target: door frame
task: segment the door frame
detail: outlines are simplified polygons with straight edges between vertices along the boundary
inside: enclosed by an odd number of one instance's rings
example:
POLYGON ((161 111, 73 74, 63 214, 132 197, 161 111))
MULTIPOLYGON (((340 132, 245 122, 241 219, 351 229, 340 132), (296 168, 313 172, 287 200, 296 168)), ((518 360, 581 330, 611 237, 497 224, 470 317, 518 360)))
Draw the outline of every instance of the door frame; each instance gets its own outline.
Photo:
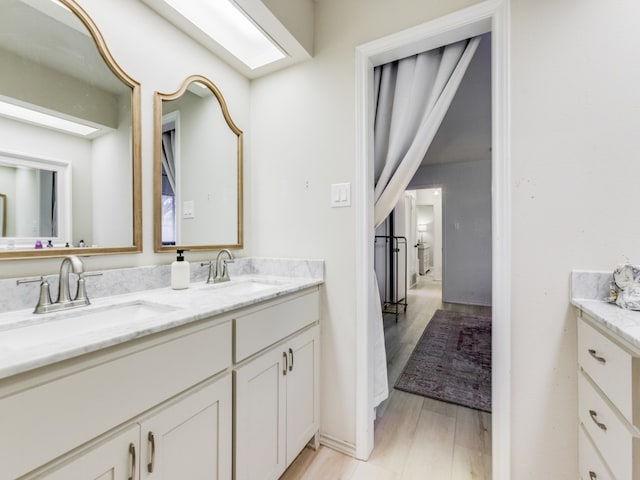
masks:
POLYGON ((492 340, 492 477, 497 480, 509 480, 511 468, 511 337, 511 237, 509 43, 510 0, 486 0, 475 5, 417 26, 356 47, 356 172, 354 185, 356 216, 356 457, 367 460, 373 448, 375 411, 373 404, 373 331, 369 328, 370 310, 370 285, 373 268, 373 126, 374 110, 373 87, 373 67, 490 31, 492 35, 492 238, 493 263, 492 296, 493 317, 492 340))

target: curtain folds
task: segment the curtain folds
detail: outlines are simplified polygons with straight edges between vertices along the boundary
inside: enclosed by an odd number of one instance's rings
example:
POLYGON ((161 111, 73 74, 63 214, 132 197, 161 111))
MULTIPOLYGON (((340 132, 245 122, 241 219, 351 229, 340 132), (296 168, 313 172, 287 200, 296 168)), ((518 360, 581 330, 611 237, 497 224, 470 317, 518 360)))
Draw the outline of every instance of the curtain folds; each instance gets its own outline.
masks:
MULTIPOLYGON (((422 162, 433 139, 438 130, 480 41, 480 36, 425 52, 377 67, 374 71, 374 97, 377 101, 374 128, 374 173, 375 179, 374 202, 374 223, 376 228, 381 225, 393 210, 422 162)), ((375 272, 372 269, 372 280, 369 296, 373 325, 371 341, 374 352, 374 394, 373 405, 377 405, 388 396, 386 361, 382 315, 375 272)))
POLYGON ((162 163, 165 173, 173 194, 175 194, 176 190, 175 160, 174 155, 175 129, 174 131, 173 129, 162 133, 162 163))

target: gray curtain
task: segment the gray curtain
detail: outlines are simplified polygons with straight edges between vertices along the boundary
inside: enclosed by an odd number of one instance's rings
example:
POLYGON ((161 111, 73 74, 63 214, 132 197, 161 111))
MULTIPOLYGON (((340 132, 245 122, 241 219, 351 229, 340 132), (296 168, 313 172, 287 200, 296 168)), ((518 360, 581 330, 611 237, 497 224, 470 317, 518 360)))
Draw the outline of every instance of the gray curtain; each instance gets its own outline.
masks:
MULTIPOLYGON (((480 41, 479 36, 379 66, 374 69, 374 96, 376 103, 374 130, 374 162, 375 194, 374 222, 376 228, 384 222, 399 201, 421 163, 447 111, 480 41)), ((369 295, 370 312, 374 313, 372 338, 374 353, 374 406, 388 397, 386 358, 381 308, 375 271, 372 270, 369 295)))
MULTIPOLYGON (((175 130, 172 129, 166 132, 163 132, 162 137, 162 164, 172 195, 175 195, 176 189, 175 160, 175 130)), ((166 190, 165 185, 163 185, 163 194, 166 190)))

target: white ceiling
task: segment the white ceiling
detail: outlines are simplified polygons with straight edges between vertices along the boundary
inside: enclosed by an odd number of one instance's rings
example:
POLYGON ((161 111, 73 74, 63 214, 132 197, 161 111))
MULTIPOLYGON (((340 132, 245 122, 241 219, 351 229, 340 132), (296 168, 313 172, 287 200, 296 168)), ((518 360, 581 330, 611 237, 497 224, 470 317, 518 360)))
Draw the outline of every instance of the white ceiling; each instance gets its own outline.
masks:
POLYGON ((423 164, 434 164, 491 159, 491 36, 488 32, 483 37, 477 51, 472 60, 447 113, 425 157, 423 164))

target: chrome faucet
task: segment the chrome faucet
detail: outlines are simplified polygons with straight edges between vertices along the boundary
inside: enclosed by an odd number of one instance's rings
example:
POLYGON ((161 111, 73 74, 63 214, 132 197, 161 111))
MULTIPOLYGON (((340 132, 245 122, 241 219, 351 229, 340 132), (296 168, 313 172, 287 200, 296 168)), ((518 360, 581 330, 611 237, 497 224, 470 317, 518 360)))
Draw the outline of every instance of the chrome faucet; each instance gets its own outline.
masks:
POLYGON ((234 263, 234 258, 231 252, 227 249, 222 249, 218 254, 216 258, 216 274, 214 279, 214 283, 218 283, 230 281, 227 268, 227 263, 234 263), (227 254, 228 258, 227 260, 221 258, 223 254, 227 254))
POLYGON ((72 301, 70 297, 69 272, 71 268, 75 274, 79 274, 78 287, 78 294, 80 289, 80 280, 84 280, 80 274, 82 274, 84 270, 84 266, 80 258, 74 255, 70 255, 65 257, 62 261, 60 268, 58 290, 58 297, 56 301, 57 304, 67 304, 72 301))
POLYGON ((64 258, 61 263, 59 276, 58 295, 56 302, 52 302, 49 288, 49 284, 46 278, 42 276, 38 277, 18 280, 17 284, 28 283, 40 281, 40 292, 38 301, 33 313, 48 313, 91 304, 86 294, 85 281, 85 277, 89 276, 102 275, 99 272, 91 273, 84 272, 84 266, 79 257, 71 255, 64 258), (75 298, 71 300, 69 278, 70 270, 78 275, 77 288, 75 298))

